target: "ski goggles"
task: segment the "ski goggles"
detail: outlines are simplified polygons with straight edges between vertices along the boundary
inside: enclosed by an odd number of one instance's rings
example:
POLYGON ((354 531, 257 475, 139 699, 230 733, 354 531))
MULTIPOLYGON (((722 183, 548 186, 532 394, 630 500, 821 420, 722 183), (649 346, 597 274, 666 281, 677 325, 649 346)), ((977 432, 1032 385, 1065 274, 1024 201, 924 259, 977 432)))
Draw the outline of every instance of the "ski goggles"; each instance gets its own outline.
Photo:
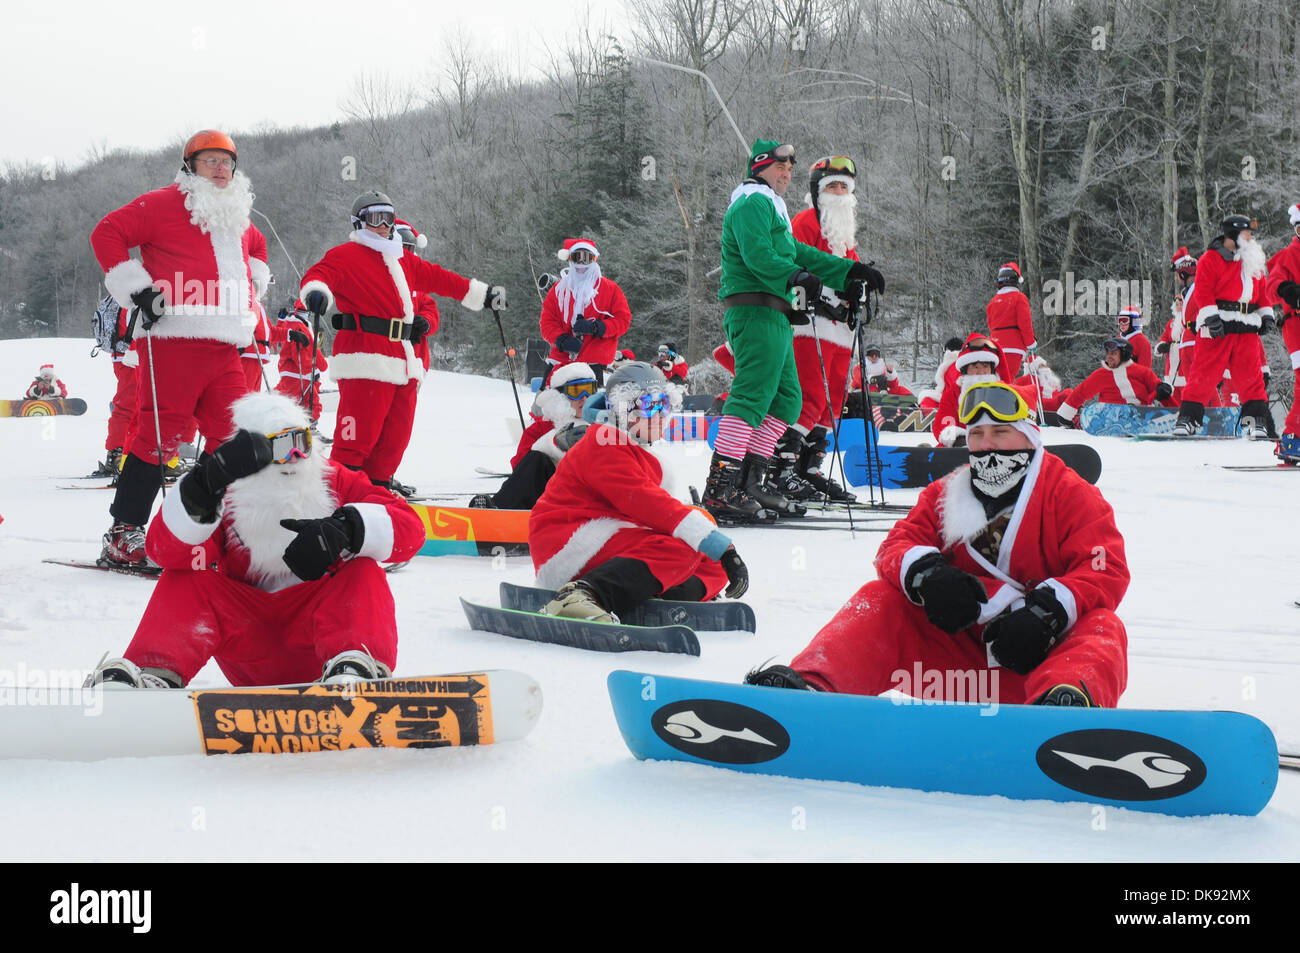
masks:
POLYGON ((596 393, 598 386, 594 379, 574 381, 560 385, 556 388, 569 399, 575 401, 585 397, 590 397, 596 393))
POLYGON ((671 396, 665 393, 647 394, 637 397, 636 406, 641 417, 668 416, 671 409, 671 396))
POLYGON ((820 159, 812 165, 810 171, 825 171, 833 173, 839 172, 852 176, 856 176, 856 169, 853 160, 846 156, 832 156, 820 159))
POLYGON ((374 227, 379 227, 384 225, 393 226, 395 222, 395 211, 391 208, 369 208, 363 210, 360 217, 364 224, 374 227))
POLYGON ((596 258, 591 251, 587 249, 575 249, 569 253, 568 260, 574 264, 588 264, 596 258))
POLYGON ((278 432, 266 435, 271 443, 273 464, 284 464, 296 459, 305 459, 311 451, 312 443, 312 438, 310 430, 306 428, 290 428, 278 432))
POLYGON ((962 395, 958 413, 958 419, 962 425, 970 425, 981 413, 986 412, 996 421, 1004 423, 1012 423, 1030 417, 1030 410, 1026 402, 1014 388, 1004 383, 990 383, 971 387, 962 395))
POLYGON ((795 146, 787 144, 783 144, 772 150, 761 153, 753 158, 750 164, 751 170, 756 170, 761 167, 776 162, 787 162, 791 164, 795 163, 795 146))

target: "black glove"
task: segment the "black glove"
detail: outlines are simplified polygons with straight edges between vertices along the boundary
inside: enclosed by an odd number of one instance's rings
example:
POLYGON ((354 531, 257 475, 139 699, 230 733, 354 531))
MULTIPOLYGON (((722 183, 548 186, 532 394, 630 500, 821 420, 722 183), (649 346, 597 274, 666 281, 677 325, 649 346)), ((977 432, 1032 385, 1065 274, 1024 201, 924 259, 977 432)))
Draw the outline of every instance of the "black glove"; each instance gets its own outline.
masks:
POLYGON ((500 285, 490 285, 485 297, 485 307, 491 310, 506 310, 508 307, 507 294, 505 287, 500 285))
POLYGON ((418 345, 429 332, 431 326, 429 321, 424 317, 418 315, 414 317, 411 328, 410 339, 413 346, 418 345))
POLYGON ((303 297, 303 303, 309 312, 317 316, 323 316, 327 309, 328 302, 325 293, 317 289, 313 289, 303 297))
POLYGON ((1266 372, 1262 374, 1263 384, 1266 391, 1268 390, 1270 383, 1271 379, 1271 375, 1266 372))
POLYGON ((882 294, 885 289, 883 274, 868 263, 854 262, 849 269, 848 276, 849 281, 859 281, 865 284, 868 289, 882 294))
POLYGON ((1226 331, 1222 317, 1219 313, 1215 313, 1206 317, 1203 323, 1203 327, 1208 330, 1210 338, 1219 338, 1224 336, 1226 331))
POLYGON ((1261 316, 1261 323, 1259 333, 1262 336, 1270 333, 1275 329, 1276 323, 1275 318, 1270 315, 1261 316))
POLYGON ((1170 342, 1161 341, 1157 344, 1155 349, 1157 354, 1165 354, 1169 352, 1170 348, 1170 342))
POLYGON ((654 362, 654 366, 661 370, 667 377, 673 369, 673 363, 671 360, 665 359, 654 362))
POLYGON ((801 269, 795 272, 787 282, 787 288, 798 287, 804 289, 804 298, 805 308, 809 308, 820 297, 823 285, 822 281, 818 277, 807 271, 801 269))
POLYGON ((204 455, 194 469, 184 476, 179 487, 182 503, 190 516, 200 522, 212 522, 226 488, 236 480, 255 474, 270 464, 272 457, 271 441, 264 435, 242 430, 208 456, 204 455))
POLYGON ((1060 640, 1068 622, 1068 613, 1049 588, 1036 588, 1026 595, 1025 607, 998 616, 985 627, 983 637, 994 657, 1001 665, 1020 675, 1026 675, 1040 664, 1051 650, 1060 640))
POLYGON ((864 300, 867 288, 867 283, 859 280, 850 280, 847 284, 845 290, 841 293, 841 297, 847 302, 851 308, 859 304, 864 300))
POLYGON ((307 348, 311 346, 311 339, 302 331, 294 329, 288 331, 286 337, 289 342, 299 345, 300 347, 307 348))
POLYGON ((320 579, 345 551, 355 554, 361 549, 365 536, 364 523, 360 513, 353 507, 345 506, 335 510, 331 517, 320 519, 285 519, 280 521, 280 526, 298 534, 287 546, 282 558, 287 566, 298 578, 307 581, 320 579))
POLYGON ((139 314, 144 328, 147 332, 165 313, 166 307, 165 297, 162 292, 152 286, 132 294, 131 300, 139 310, 139 314))
POLYGON ((725 594, 730 598, 739 598, 747 591, 749 580, 747 568, 735 548, 731 546, 723 554, 719 562, 727 576, 729 583, 725 590, 725 594))
POLYGON ((981 583, 973 576, 947 563, 940 553, 931 553, 918 559, 909 570, 905 584, 909 596, 923 605, 928 619, 933 625, 951 634, 958 632, 977 621, 983 604, 987 602, 987 595, 981 583))
POLYGON ((1155 399, 1158 401, 1163 401, 1172 397, 1173 389, 1169 383, 1162 381, 1157 384, 1155 391, 1155 399))
POLYGON ((596 337, 604 337, 606 326, 602 319, 588 319, 583 316, 574 320, 573 324, 573 328, 575 332, 586 335, 593 335, 596 337))
POLYGON ((580 339, 571 335, 566 334, 558 337, 555 343, 556 348, 572 356, 576 356, 581 349, 582 343, 580 339))
POLYGON ((1294 281, 1286 281, 1279 284, 1277 291, 1278 296, 1288 305, 1294 310, 1300 310, 1300 284, 1294 281))

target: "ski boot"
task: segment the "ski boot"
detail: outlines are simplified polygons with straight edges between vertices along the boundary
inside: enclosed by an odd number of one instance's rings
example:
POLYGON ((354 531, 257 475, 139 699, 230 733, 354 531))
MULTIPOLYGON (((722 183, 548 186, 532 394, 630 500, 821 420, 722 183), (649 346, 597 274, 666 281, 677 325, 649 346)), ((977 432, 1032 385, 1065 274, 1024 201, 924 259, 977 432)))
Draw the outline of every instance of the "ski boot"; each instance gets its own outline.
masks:
POLYGON ((807 509, 803 504, 787 498, 767 485, 767 475, 771 460, 749 451, 742 462, 741 485, 746 493, 765 509, 775 512, 779 517, 801 517, 806 515, 807 509))
POLYGON ((178 689, 183 687, 183 683, 179 675, 167 669, 152 667, 141 669, 129 660, 122 658, 109 659, 105 657, 87 677, 83 684, 83 688, 91 688, 101 684, 114 687, 121 686, 140 689, 178 689))
POLYGON ((810 684, 796 671, 784 665, 772 665, 765 668, 751 670, 744 679, 745 684, 763 687, 789 689, 809 691, 819 691, 816 687, 810 684))
POLYGON ((1300 436, 1289 433, 1282 433, 1274 453, 1282 463, 1292 466, 1300 466, 1300 436))
POLYGON ((858 501, 856 496, 847 490, 834 480, 822 475, 821 468, 826 455, 827 433, 825 428, 819 427, 813 429, 805 439, 798 466, 804 480, 823 493, 829 501, 839 503, 854 503, 858 501))
POLYGON ((601 605, 594 591, 584 582, 577 580, 565 584, 556 593, 555 597, 540 610, 541 614, 559 617, 598 622, 619 623, 618 617, 601 605))
POLYGON ((354 650, 346 650, 325 663, 319 683, 329 685, 353 685, 359 682, 392 677, 391 669, 365 652, 354 650))
POLYGON ((468 508, 496 508, 493 494, 477 494, 470 499, 467 505, 468 508))
POLYGON ((822 502, 825 498, 825 494, 803 476, 799 468, 800 456, 803 445, 802 434, 790 427, 777 444, 772 471, 767 482, 768 488, 790 500, 805 502, 822 502))
POLYGON ((715 452, 711 461, 708 477, 700 504, 719 521, 744 524, 769 521, 774 517, 766 512, 762 504, 750 496, 741 485, 743 466, 742 462, 715 452))
POLYGON ((1194 435, 1200 430, 1205 406, 1200 402, 1184 401, 1180 406, 1178 418, 1172 431, 1173 435, 1182 436, 1194 435))
POLYGON ((159 569, 147 556, 145 547, 146 537, 145 527, 121 522, 114 522, 110 529, 103 537, 103 547, 97 563, 102 566, 115 566, 126 569, 145 571, 159 569))
POLYGON ((1074 707, 1096 707, 1095 703, 1088 692, 1085 685, 1081 682, 1079 686, 1064 683, 1053 687, 1037 699, 1033 704, 1047 706, 1074 707))
POLYGON ((121 446, 107 451, 106 459, 98 464, 96 470, 89 476, 96 477, 110 477, 115 484, 123 462, 121 446))
POLYGON ((1249 439, 1265 439, 1269 437, 1267 424, 1268 414, 1268 409, 1266 401, 1260 400, 1246 401, 1241 408, 1239 418, 1239 429, 1243 436, 1249 439))

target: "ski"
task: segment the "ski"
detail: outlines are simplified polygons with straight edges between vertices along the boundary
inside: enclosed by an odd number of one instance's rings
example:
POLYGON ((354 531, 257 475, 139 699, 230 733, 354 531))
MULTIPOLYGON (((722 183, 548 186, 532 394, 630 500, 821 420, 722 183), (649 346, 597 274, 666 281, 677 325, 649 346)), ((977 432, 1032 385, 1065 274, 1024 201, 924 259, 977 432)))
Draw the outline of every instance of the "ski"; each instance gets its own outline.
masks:
POLYGON ((1279 767, 1291 770, 1300 770, 1300 755, 1290 754, 1281 754, 1279 757, 1279 767))
POLYGON ((1167 711, 944 703, 765 688, 614 670, 606 681, 619 730, 635 758, 679 761, 789 777, 1028 800, 1083 801, 1180 816, 1259 813, 1268 804, 1278 781, 1279 763, 1275 738, 1264 722, 1243 713, 1216 711, 1167 711))
POLYGON ((1288 471, 1300 472, 1300 467, 1292 464, 1282 463, 1268 465, 1247 465, 1229 466, 1225 465, 1220 468, 1228 470, 1247 472, 1265 472, 1288 471))
POLYGON ((486 478, 504 479, 512 475, 508 472, 504 472, 495 471, 482 467, 474 467, 475 472, 486 478))
POLYGON ((370 748, 430 748, 485 744, 522 738, 534 727, 543 701, 538 683, 523 673, 505 670, 443 675, 395 677, 346 685, 298 684, 289 686, 168 689, 136 689, 123 686, 11 688, 0 690, 17 696, 12 704, 0 705, 0 758, 76 760, 192 754, 293 753, 370 748))
POLYGON ((160 576, 162 569, 157 567, 137 569, 107 562, 73 559, 43 558, 43 563, 122 574, 156 580, 160 576))
POLYGON ((700 646, 694 632, 684 625, 649 627, 588 621, 543 615, 537 613, 484 606, 469 602, 462 597, 460 601, 472 629, 538 642, 555 644, 601 652, 655 651, 700 656, 700 646))
MULTIPOLYGON (((684 625, 695 631, 756 631, 756 619, 753 609, 744 603, 732 601, 697 602, 651 599, 644 603, 622 619, 625 624, 647 627, 684 625)), ((554 597, 555 591, 501 582, 499 586, 499 597, 502 608, 536 613, 554 597)))

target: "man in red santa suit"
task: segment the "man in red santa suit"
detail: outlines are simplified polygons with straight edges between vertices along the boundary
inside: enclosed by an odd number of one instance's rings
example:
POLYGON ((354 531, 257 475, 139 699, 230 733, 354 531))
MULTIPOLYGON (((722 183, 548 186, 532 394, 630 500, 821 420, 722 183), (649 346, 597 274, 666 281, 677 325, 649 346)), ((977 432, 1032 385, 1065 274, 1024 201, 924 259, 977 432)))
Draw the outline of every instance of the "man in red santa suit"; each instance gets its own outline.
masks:
POLYGON ((665 468, 647 447, 660 439, 675 405, 680 406, 681 391, 648 362, 629 362, 610 376, 605 391, 607 421, 593 424, 565 455, 529 517, 529 544, 540 586, 558 590, 556 598, 541 610, 549 614, 611 622, 652 597, 706 602, 723 592, 736 599, 748 588, 748 571, 731 542, 702 511, 682 503, 665 489, 665 468))
POLYGON ((601 273, 597 248, 590 239, 565 239, 563 248, 556 254, 570 265, 561 271, 560 279, 550 286, 544 300, 540 320, 541 336, 553 345, 547 359, 552 365, 578 361, 588 364, 598 374, 598 382, 603 380, 604 368, 614 362, 618 351, 618 339, 630 329, 631 313, 625 295, 619 286, 601 273))
POLYGON ((304 683, 319 679, 329 683, 389 676, 397 660, 397 636, 394 602, 380 563, 412 559, 426 536, 418 515, 403 501, 350 470, 323 459, 313 448, 306 413, 290 399, 272 392, 246 395, 232 407, 236 433, 184 476, 149 527, 147 546, 162 573, 124 657, 102 663, 88 681, 120 682, 136 687, 183 687, 213 658, 233 686, 304 683))
POLYGON ((946 701, 1115 707, 1127 683, 1126 631, 1115 611, 1130 584, 1123 543, 1107 500, 1059 459, 1045 452, 1029 407, 1014 387, 998 382, 967 389, 958 416, 967 429, 971 463, 927 486, 908 516, 896 524, 878 550, 875 562, 878 579, 865 584, 790 663, 751 672, 745 681, 764 686, 876 695, 891 689, 922 697, 913 672, 961 673, 975 678, 937 678, 946 701), (953 697, 973 681, 989 691, 985 698, 953 697))
POLYGON ((1057 412, 1066 423, 1073 421, 1079 409, 1091 399, 1096 398, 1102 403, 1147 406, 1158 404, 1171 407, 1177 406, 1172 397, 1172 387, 1167 383, 1159 380, 1151 369, 1136 363, 1130 343, 1125 339, 1111 338, 1102 343, 1103 366, 1093 372, 1071 391, 1069 398, 1059 405, 1057 412))
POLYGON ((1134 363, 1149 368, 1153 367, 1152 347, 1142 330, 1142 310, 1136 306, 1130 306, 1121 310, 1117 318, 1119 336, 1131 344, 1134 363))
MULTIPOLYGON (((1293 233, 1292 241, 1269 259, 1267 289, 1270 302, 1276 307, 1280 306, 1282 316, 1280 324, 1284 344, 1289 354, 1296 384, 1292 394, 1300 394, 1300 204, 1294 204, 1287 210, 1293 233)), ((1285 462, 1300 466, 1300 400, 1293 399, 1276 451, 1277 456, 1285 462)))
POLYGON ((1177 288, 1171 307, 1171 318, 1156 346, 1156 353, 1164 354, 1166 358, 1164 381, 1172 387, 1174 400, 1180 402, 1193 359, 1196 338, 1194 324, 1185 321, 1185 305, 1192 292, 1196 274, 1196 260, 1184 246, 1174 253, 1172 262, 1177 288))
POLYGON ((248 391, 239 351, 250 343, 255 322, 253 305, 269 280, 265 236, 248 221, 254 197, 247 177, 236 169, 237 151, 230 137, 216 130, 202 130, 185 142, 182 167, 171 186, 149 192, 103 217, 89 238, 97 260, 105 270, 105 285, 121 307, 139 307, 141 330, 137 330, 139 423, 129 446, 110 512, 114 522, 105 537, 100 562, 136 568, 145 564, 144 528, 161 484, 158 459, 171 460, 193 420, 213 447, 230 432, 229 405, 248 391), (129 257, 133 246, 140 249, 140 260, 129 257))
POLYGON ((331 460, 364 473, 376 484, 393 489, 392 479, 411 437, 418 388, 425 369, 415 350, 430 329, 430 321, 415 315, 413 293, 426 292, 452 298, 471 310, 505 307, 505 289, 466 277, 405 252, 402 241, 393 231, 396 219, 393 203, 384 193, 372 191, 359 196, 350 210, 353 229, 348 241, 333 248, 305 272, 299 298, 314 316, 336 309, 331 321, 336 330, 331 357, 332 376, 339 384, 339 401, 331 460))
POLYGON ((1192 435, 1200 429, 1206 404, 1211 400, 1227 368, 1241 401, 1241 422, 1249 437, 1266 437, 1267 400, 1262 378, 1258 337, 1271 331, 1275 323, 1266 288, 1266 255, 1253 236, 1253 222, 1242 215, 1228 215, 1221 223, 1223 230, 1198 261, 1195 287, 1186 307, 1186 322, 1194 321, 1198 336, 1195 361, 1186 385, 1173 434, 1192 435))
POLYGON ((312 314, 304 309, 281 311, 275 331, 283 334, 284 340, 280 347, 278 361, 279 380, 275 390, 294 400, 308 412, 314 430, 322 409, 320 401, 321 375, 328 367, 328 362, 319 347, 313 348, 314 323, 312 314))
POLYGON ((1015 262, 1008 262, 999 269, 996 280, 997 290, 986 308, 989 334, 1000 347, 1004 359, 998 371, 1005 383, 1018 377, 1019 366, 1026 354, 1034 351, 1037 345, 1032 323, 1029 300, 1017 287, 1024 282, 1019 267, 1015 262))
POLYGON ((253 340, 241 353, 241 361, 248 391, 255 392, 261 390, 264 382, 265 370, 275 359, 273 347, 276 342, 277 336, 260 301, 253 301, 252 308, 255 321, 253 332, 253 340))
MULTIPOLYGON (((864 361, 870 392, 898 396, 914 396, 908 388, 902 384, 894 364, 884 362, 880 347, 868 346, 864 353, 864 361)), ((857 392, 862 391, 862 368, 854 366, 852 374, 851 390, 857 392)))
POLYGON ((1022 363, 1021 370, 1026 372, 1014 381, 1013 385, 1022 395, 1035 411, 1040 405, 1044 412, 1056 412, 1062 403, 1070 397, 1071 389, 1062 389, 1060 378, 1048 365, 1045 359, 1040 356, 1035 356, 1022 363))
POLYGON ((990 338, 977 332, 968 336, 958 356, 947 372, 938 410, 932 423, 932 433, 941 447, 961 447, 966 445, 966 429, 959 419, 958 412, 963 391, 973 385, 1002 381, 997 369, 1003 364, 1003 357, 997 344, 990 338))

